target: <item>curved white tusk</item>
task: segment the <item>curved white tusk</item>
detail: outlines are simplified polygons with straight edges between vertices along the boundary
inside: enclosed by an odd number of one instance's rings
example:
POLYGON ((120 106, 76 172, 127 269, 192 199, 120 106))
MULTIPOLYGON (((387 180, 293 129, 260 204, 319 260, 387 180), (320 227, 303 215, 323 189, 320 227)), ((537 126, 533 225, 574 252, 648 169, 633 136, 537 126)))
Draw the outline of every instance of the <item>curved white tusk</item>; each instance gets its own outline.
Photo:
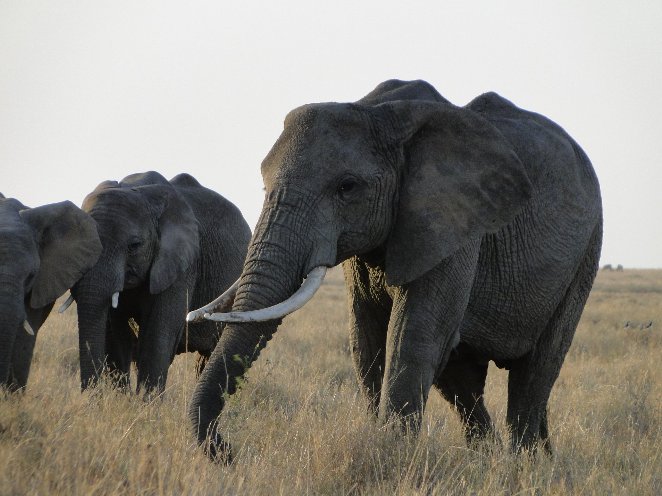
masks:
POLYGON ((60 314, 64 313, 70 306, 74 301, 74 297, 70 294, 68 298, 64 301, 60 307, 59 306, 58 313, 60 314))
POLYGON ((297 310, 302 307, 310 300, 321 285, 328 267, 321 266, 317 266, 310 272, 301 286, 291 297, 280 303, 264 309, 240 312, 204 314, 204 318, 210 320, 221 322, 259 322, 273 320, 280 318, 297 310))
POLYGON ((236 295, 239 284, 239 279, 237 279, 226 291, 214 300, 206 305, 196 310, 189 312, 186 317, 186 322, 197 322, 204 321, 204 315, 215 311, 216 310, 226 310, 231 309, 232 304, 236 295))
POLYGON ((24 329, 29 335, 33 336, 35 335, 33 330, 26 318, 23 324, 24 329))
POLYGON ((111 304, 113 308, 117 308, 118 306, 119 296, 119 292, 116 292, 112 295, 111 304))

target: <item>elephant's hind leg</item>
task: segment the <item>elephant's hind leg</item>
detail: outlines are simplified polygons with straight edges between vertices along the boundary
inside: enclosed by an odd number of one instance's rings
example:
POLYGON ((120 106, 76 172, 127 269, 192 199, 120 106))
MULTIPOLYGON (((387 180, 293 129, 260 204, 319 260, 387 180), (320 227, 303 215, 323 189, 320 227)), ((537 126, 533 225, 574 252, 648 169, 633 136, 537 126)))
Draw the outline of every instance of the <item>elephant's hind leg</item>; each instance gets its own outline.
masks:
POLYGON ((465 435, 468 444, 484 439, 490 436, 495 436, 493 423, 485 406, 483 397, 488 365, 488 361, 479 361, 471 357, 462 354, 461 346, 452 352, 448 362, 435 380, 434 385, 438 388, 445 399, 454 406, 464 423, 465 435))
POLYGON ((547 403, 554 383, 558 376, 565 356, 570 346, 597 271, 602 230, 601 224, 596 227, 585 255, 576 272, 573 280, 532 352, 528 355, 514 362, 509 371, 507 421, 512 433, 512 446, 515 451, 533 449, 538 442, 550 455, 552 450, 549 438, 547 403))

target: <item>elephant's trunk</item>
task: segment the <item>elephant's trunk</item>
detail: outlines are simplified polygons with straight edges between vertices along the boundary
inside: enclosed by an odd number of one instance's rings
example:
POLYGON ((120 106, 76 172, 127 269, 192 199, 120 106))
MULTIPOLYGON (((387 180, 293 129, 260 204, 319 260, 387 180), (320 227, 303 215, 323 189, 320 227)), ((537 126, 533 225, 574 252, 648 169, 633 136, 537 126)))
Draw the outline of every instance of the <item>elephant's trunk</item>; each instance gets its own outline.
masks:
MULTIPOLYGON (((312 249, 310 221, 300 210, 296 211, 297 203, 280 202, 273 207, 264 209, 249 249, 232 311, 243 312, 262 309, 284 301, 299 288, 304 277, 311 266, 326 265, 333 263, 319 258, 312 249), (297 231, 290 229, 288 215, 297 215, 297 231)), ((196 386, 189 409, 189 415, 199 442, 203 443, 209 434, 212 441, 210 447, 212 456, 218 444, 222 442, 214 424, 224 405, 224 395, 235 393, 237 386, 237 381, 247 370, 273 335, 280 323, 279 319, 265 322, 233 323, 226 326, 216 347, 196 386)))
MULTIPOLYGON (((220 413, 224 404, 223 393, 232 394, 236 391, 237 379, 241 377, 258 356, 280 324, 280 320, 266 322, 243 324, 230 324, 226 326, 201 376, 192 398, 189 412, 199 441, 204 442, 212 423, 220 413)), ((279 272, 265 264, 264 270, 256 266, 251 270, 245 269, 232 311, 248 311, 263 308, 282 301, 295 291, 301 282, 298 277, 277 277, 274 273, 279 272)))
POLYGON ((75 297, 77 305, 79 336, 79 348, 81 383, 81 388, 84 389, 93 384, 98 380, 105 366, 106 354, 106 337, 109 326, 109 309, 111 305, 113 293, 122 289, 123 282, 122 277, 124 271, 114 270, 115 264, 110 264, 105 261, 99 261, 75 286, 72 292, 75 297))
POLYGON ((76 291, 79 333, 79 345, 81 388, 84 389, 96 383, 105 365, 106 351, 105 347, 108 324, 108 311, 110 304, 110 296, 105 303, 99 297, 98 291, 86 287, 84 290, 80 289, 76 291))
POLYGON ((16 338, 17 332, 26 332, 23 328, 23 300, 19 301, 19 295, 23 295, 23 290, 10 278, 0 277, 0 384, 9 385, 12 356, 14 345, 16 338))

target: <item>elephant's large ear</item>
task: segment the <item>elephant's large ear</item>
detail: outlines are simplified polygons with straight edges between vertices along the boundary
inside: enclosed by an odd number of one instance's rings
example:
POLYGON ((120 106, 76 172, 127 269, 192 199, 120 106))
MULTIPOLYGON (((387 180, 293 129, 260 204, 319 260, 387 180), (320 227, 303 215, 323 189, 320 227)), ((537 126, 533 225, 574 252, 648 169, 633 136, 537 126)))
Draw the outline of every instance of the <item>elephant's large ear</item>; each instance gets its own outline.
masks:
POLYGON ((39 245, 40 267, 33 284, 31 292, 30 306, 36 309, 53 302, 76 282, 88 270, 95 264, 101 252, 102 246, 98 236, 96 222, 86 213, 69 201, 65 201, 20 211, 20 214, 24 221, 33 228, 39 245))
POLYGON ((424 274, 471 240, 499 229, 512 220, 531 196, 531 185, 524 168, 510 142, 488 121, 472 111, 443 103, 401 101, 379 105, 391 114, 391 122, 397 122, 395 146, 402 146, 405 167, 399 194, 399 206, 386 249, 386 280, 389 285, 402 285, 424 274))
POLYGON ((158 228, 159 232, 159 242, 156 254, 150 272, 150 293, 155 294, 161 293, 170 286, 192 266, 197 261, 199 252, 199 235, 198 222, 192 210, 175 189, 170 186, 153 185, 140 188, 144 192, 151 197, 152 204, 159 210, 158 228))

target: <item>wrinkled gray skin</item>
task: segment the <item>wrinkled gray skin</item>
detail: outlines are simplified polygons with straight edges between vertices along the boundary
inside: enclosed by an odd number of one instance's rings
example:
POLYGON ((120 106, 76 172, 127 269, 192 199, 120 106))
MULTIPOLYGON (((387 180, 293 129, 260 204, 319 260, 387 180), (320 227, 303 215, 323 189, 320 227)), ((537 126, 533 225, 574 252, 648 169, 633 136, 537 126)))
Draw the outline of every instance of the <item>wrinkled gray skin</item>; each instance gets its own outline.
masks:
POLYGON ((130 363, 135 360, 138 371, 137 391, 162 392, 166 383, 168 369, 177 352, 198 351, 204 358, 209 356, 219 338, 216 325, 210 322, 190 325, 186 334, 185 317, 188 310, 203 305, 225 290, 239 277, 250 237, 250 229, 238 209, 220 195, 202 186, 189 174, 181 174, 169 181, 155 171, 128 176, 120 182, 108 181, 102 183, 84 199, 83 207, 97 223, 103 248, 97 264, 71 289, 77 303, 79 333, 81 384, 82 389, 96 382, 105 368, 119 387, 129 388, 130 363), (132 317, 140 328, 137 339, 128 323, 132 317), (119 307, 112 308, 111 299, 114 292, 119 292, 119 307))
POLYGON ((0 384, 11 391, 22 390, 27 384, 37 332, 51 311, 54 301, 79 279, 96 261, 101 250, 101 246, 94 222, 90 216, 68 201, 32 208, 28 208, 15 199, 6 199, 0 193, 0 384), (35 334, 31 335, 23 328, 26 320, 35 334))
MULTIPOLYGON (((261 165, 266 192, 263 210, 250 245, 233 311, 264 308, 290 296, 313 267, 342 263, 349 295, 351 348, 357 376, 374 409, 383 420, 396 413, 405 425, 417 430, 430 388, 434 387, 459 410, 469 440, 491 434, 493 426, 482 399, 489 360, 509 370, 507 419, 514 449, 532 448, 538 440, 548 448, 547 402, 574 333, 597 269, 602 237, 602 212, 598 182, 588 157, 560 127, 544 117, 521 109, 494 93, 483 94, 464 107, 453 106, 424 81, 386 81, 356 104, 328 103, 305 105, 286 116, 283 132, 261 165)), ((213 457, 228 449, 214 423, 224 405, 224 393, 234 394, 238 380, 275 332, 279 322, 228 324, 202 375, 191 402, 190 419, 202 444, 209 433, 208 453, 213 457)))

